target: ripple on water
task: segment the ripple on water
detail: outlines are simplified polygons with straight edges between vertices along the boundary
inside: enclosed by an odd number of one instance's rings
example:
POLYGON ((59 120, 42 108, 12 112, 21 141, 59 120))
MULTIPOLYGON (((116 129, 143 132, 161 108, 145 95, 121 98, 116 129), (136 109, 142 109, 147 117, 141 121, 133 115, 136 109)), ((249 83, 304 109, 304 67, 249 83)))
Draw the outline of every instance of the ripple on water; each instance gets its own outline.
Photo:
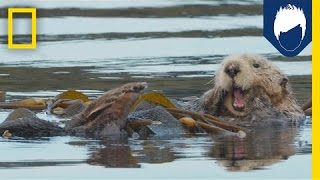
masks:
MULTIPOLYGON (((38 26, 39 41, 37 51, 25 51, 18 53, 6 50, 6 29, 0 29, 1 78, 8 84, 7 101, 31 98, 52 98, 65 89, 76 87, 92 98, 96 98, 106 90, 128 81, 148 79, 152 90, 159 90, 169 96, 182 96, 199 95, 211 86, 203 84, 209 81, 225 55, 246 52, 263 54, 271 58, 287 75, 311 75, 311 44, 295 59, 283 58, 262 36, 262 0, 224 0, 220 1, 194 0, 187 1, 177 0, 161 0, 157 1, 137 0, 133 3, 129 0, 72 0, 66 1, 40 0, 1 0, 0 9, 22 3, 37 7, 39 11, 38 26), (39 75, 38 78, 28 76, 20 77, 25 72, 39 75), (68 84, 60 80, 69 77, 68 84), (73 13, 71 17, 65 13, 73 13), (33 78, 39 80, 36 84, 33 78), (84 82, 79 84, 79 78, 84 82)), ((310 178, 311 160, 311 125, 307 124, 299 129, 270 130, 258 131, 244 139, 228 137, 219 138, 201 135, 197 136, 187 135, 181 137, 143 140, 107 140, 103 141, 69 136, 31 139, 17 138, 4 139, 0 136, 0 161, 1 177, 5 179, 86 179, 124 178, 137 179, 171 178, 187 179, 212 178, 247 179, 252 177, 270 179, 279 178, 310 178), (125 167, 135 167, 135 169, 122 169, 125 167), (103 167, 123 167, 116 169, 103 167)), ((294 76, 289 79, 293 80, 298 99, 304 99, 311 94, 311 83, 310 76, 294 76)), ((58 121, 62 119, 39 111, 36 116, 51 121, 58 121)), ((12 110, 0 110, 0 123, 5 119, 12 110)), ((5 11, 0 11, 0 25, 6 26, 5 11)), ((17 19, 18 26, 25 26, 25 19, 17 19)), ((24 35, 16 37, 22 41, 28 39, 24 35)), ((23 30, 17 34, 27 34, 23 30)))
POLYGON ((102 8, 108 9, 109 8, 130 8, 137 7, 135 8, 152 7, 163 7, 167 6, 188 5, 193 5, 197 4, 208 5, 231 4, 251 4, 255 3, 257 4, 261 4, 261 0, 243 0, 245 1, 237 0, 215 0, 211 1, 205 0, 191 0, 187 1, 177 0, 159 0, 155 1, 143 0, 135 0, 133 4, 131 0, 73 0, 65 1, 57 0, 54 1, 50 0, 41 0, 41 3, 39 3, 39 0, 3 0, 0 4, 2 6, 14 6, 18 4, 27 4, 30 6, 41 8, 87 8, 91 9, 102 8))
MULTIPOLYGON (((70 34, 74 35, 79 34, 114 33, 130 33, 153 32, 177 32, 194 30, 213 31, 229 29, 239 29, 248 27, 255 28, 262 28, 262 16, 241 16, 237 17, 231 16, 218 16, 216 17, 186 18, 120 18, 101 18, 79 17, 49 18, 41 18, 37 20, 37 24, 42 27, 36 33, 40 35, 66 35, 70 34), (83 26, 83 22, 86 22, 86 26, 83 26)), ((25 19, 18 19, 14 21, 21 27, 27 27, 30 22, 25 19)), ((29 30, 25 28, 18 28, 14 34, 30 34, 29 30)), ((3 29, 0 29, 0 35, 6 35, 7 31, 3 29)), ((4 24, 8 19, 0 19, 0 24, 4 24)))
MULTIPOLYGON (((36 52, 27 51, 19 53, 15 53, 6 49, 7 48, 0 44, 0 52, 3 60, 0 61, 5 65, 40 67, 74 67, 93 66, 97 67, 102 66, 105 64, 117 64, 123 62, 128 59, 137 59, 136 63, 140 63, 147 59, 152 59, 152 58, 164 60, 169 57, 186 57, 217 56, 224 56, 229 54, 246 52, 262 54, 270 54, 279 55, 276 49, 271 45, 262 37, 230 37, 226 38, 215 38, 211 39, 205 38, 170 38, 138 40, 127 41, 121 40, 106 41, 102 40, 88 41, 72 41, 60 43, 41 43, 36 52), (79 49, 87 49, 84 51, 79 51, 79 49), (67 48, 67 52, 63 51, 67 48), (62 51, 66 53, 59 53, 62 51)), ((311 55, 311 45, 309 45, 301 52, 300 56, 307 56, 311 55)))

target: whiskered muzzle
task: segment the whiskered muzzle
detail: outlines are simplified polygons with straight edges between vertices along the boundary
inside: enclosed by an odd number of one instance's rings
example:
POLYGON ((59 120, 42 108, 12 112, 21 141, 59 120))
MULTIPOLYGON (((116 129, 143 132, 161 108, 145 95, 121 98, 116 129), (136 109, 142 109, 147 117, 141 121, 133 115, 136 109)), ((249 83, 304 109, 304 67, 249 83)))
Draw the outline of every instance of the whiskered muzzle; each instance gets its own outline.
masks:
POLYGON ((228 65, 225 69, 225 73, 232 78, 234 78, 240 71, 240 70, 239 66, 232 64, 228 65))

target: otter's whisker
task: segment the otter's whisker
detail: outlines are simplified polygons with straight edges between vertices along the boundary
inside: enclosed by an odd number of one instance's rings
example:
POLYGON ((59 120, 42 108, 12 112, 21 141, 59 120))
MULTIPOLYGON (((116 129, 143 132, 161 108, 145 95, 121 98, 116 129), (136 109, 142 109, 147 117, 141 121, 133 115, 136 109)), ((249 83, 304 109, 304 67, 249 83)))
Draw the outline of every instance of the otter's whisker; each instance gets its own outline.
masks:
POLYGON ((214 84, 214 78, 210 80, 206 83, 204 85, 214 84))

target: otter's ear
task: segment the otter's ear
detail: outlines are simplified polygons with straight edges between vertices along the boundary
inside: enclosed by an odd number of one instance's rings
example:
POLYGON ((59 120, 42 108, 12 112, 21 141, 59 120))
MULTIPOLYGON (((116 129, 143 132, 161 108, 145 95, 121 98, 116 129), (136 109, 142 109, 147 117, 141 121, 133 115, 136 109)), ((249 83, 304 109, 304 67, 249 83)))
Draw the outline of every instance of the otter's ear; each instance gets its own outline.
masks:
POLYGON ((280 85, 284 88, 286 88, 288 82, 288 78, 287 77, 283 77, 281 81, 280 80, 280 85))

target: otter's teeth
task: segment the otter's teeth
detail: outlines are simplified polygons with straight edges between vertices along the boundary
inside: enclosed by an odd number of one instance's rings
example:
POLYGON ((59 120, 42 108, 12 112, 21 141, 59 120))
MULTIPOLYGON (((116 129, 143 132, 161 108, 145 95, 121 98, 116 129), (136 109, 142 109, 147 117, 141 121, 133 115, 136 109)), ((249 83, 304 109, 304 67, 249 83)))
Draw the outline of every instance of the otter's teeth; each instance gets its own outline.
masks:
POLYGON ((243 109, 245 105, 244 95, 243 91, 239 88, 235 88, 233 92, 234 98, 233 106, 236 108, 241 109, 243 109))

